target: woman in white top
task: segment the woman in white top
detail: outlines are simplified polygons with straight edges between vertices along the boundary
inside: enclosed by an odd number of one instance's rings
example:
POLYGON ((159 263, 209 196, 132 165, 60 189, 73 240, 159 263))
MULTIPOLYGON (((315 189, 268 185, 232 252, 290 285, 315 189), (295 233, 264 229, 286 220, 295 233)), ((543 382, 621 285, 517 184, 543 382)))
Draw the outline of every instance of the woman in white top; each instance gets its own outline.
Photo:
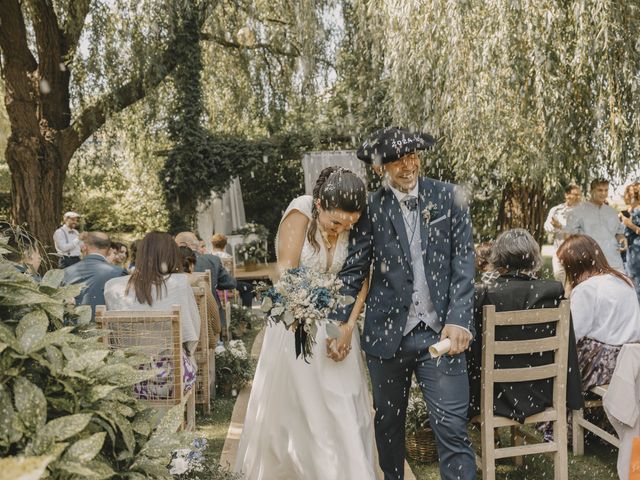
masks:
MULTIPOLYGON (((105 302, 108 310, 142 311, 156 310, 161 311, 169 311, 173 305, 179 305, 183 346, 183 384, 186 390, 190 389, 194 382, 196 369, 193 357, 199 337, 200 327, 200 318, 198 308, 188 275, 183 272, 182 258, 177 245, 168 233, 152 232, 147 234, 138 246, 135 272, 130 275, 109 280, 105 285, 105 302)), ((160 360, 156 368, 170 368, 165 360, 160 360)), ((162 390, 155 381, 155 387, 158 391, 162 390)), ((147 392, 139 391, 144 396, 147 392)), ((151 396, 154 392, 148 392, 151 396)))
POLYGON ((557 251, 558 257, 566 272, 568 282, 572 290, 570 298, 573 325, 578 346, 578 355, 581 372, 583 390, 587 391, 594 386, 608 384, 615 368, 617 356, 623 344, 640 341, 640 308, 631 279, 610 266, 598 244, 591 237, 584 235, 570 235, 557 251))

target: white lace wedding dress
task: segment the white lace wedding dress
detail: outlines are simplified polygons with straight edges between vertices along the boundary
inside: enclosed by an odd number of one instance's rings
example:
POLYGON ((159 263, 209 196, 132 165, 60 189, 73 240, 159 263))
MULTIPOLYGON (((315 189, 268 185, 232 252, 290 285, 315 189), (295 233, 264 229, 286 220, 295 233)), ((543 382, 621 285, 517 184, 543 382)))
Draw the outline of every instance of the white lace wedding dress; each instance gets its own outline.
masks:
MULTIPOLYGON (((234 471, 243 473, 248 480, 366 480, 378 478, 371 406, 357 329, 354 333, 351 353, 341 362, 335 362, 326 356, 326 330, 319 328, 312 357, 307 364, 302 358, 295 359, 294 334, 280 324, 267 327, 254 380, 234 471)), ((321 236, 317 234, 320 251, 316 252, 305 238, 299 265, 337 275, 346 259, 349 233, 344 231, 337 242, 332 263, 327 270, 327 254, 321 236)), ((297 209, 311 219, 312 196, 302 196, 292 201, 282 218, 297 209)))

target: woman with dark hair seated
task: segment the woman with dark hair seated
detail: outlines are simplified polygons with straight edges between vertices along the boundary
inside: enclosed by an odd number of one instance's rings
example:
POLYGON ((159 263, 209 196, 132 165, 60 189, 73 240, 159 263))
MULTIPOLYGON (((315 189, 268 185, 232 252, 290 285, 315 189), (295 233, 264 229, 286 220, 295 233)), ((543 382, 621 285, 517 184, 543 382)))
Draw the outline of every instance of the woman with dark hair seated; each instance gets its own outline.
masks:
POLYGON ((640 308, 633 283, 630 278, 611 267, 596 241, 585 235, 570 235, 558 249, 557 255, 566 272, 568 284, 571 288, 571 310, 577 345, 579 363, 582 380, 582 388, 585 392, 598 385, 609 384, 616 365, 616 360, 622 345, 640 341, 640 308))
MULTIPOLYGON (((112 279, 105 284, 104 294, 107 310, 146 311, 152 310, 169 311, 173 305, 179 305, 183 348, 183 383, 185 391, 189 390, 196 381, 196 365, 193 357, 199 337, 200 327, 200 315, 188 276, 183 271, 182 258, 176 244, 168 233, 152 232, 147 234, 138 246, 137 259, 137 267, 133 274, 112 279)), ((165 396, 161 392, 166 392, 167 376, 163 374, 153 384, 138 386, 136 391, 141 397, 154 396, 165 396)), ((155 368, 170 369, 165 360, 160 360, 155 368)))
MULTIPOLYGON (((495 242, 491 250, 490 263, 500 276, 490 282, 477 285, 474 314, 476 336, 467 355, 470 384, 470 418, 480 414, 482 351, 483 309, 484 305, 495 305, 498 312, 546 308, 557 308, 564 295, 562 284, 554 280, 540 280, 535 277, 542 264, 539 245, 527 230, 514 229, 502 233, 495 242)), ((552 406, 552 379, 544 379, 535 381, 504 384, 496 383, 494 391, 494 414, 522 422, 525 418, 552 406)), ((555 336, 555 322, 528 326, 506 326, 496 327, 496 341, 528 340, 555 336)), ((567 406, 572 409, 582 408, 582 402, 573 329, 570 329, 567 386, 567 406)), ((538 366, 553 363, 554 352, 546 352, 539 354, 526 354, 496 357, 495 368, 517 368, 538 366)))

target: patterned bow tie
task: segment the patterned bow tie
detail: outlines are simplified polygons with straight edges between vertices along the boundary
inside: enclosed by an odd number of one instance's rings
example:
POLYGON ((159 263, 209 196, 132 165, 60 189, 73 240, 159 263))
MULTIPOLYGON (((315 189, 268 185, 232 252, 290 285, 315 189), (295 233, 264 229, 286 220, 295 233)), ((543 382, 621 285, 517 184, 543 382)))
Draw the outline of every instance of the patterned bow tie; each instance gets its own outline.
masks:
POLYGON ((418 200, 416 197, 412 196, 406 196, 402 201, 407 209, 410 211, 414 211, 417 210, 418 204, 418 200))

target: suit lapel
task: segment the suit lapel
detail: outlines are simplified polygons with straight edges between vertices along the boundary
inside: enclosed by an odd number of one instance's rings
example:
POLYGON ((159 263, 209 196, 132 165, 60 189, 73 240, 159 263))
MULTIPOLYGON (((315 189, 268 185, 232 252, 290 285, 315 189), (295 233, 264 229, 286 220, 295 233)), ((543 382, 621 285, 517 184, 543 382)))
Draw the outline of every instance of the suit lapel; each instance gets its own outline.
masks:
POLYGON ((402 214, 400 205, 394 194, 389 188, 385 188, 383 199, 383 210, 391 220, 403 251, 408 262, 411 263, 411 255, 410 248, 405 225, 402 214))
POLYGON ((423 254, 423 259, 425 266, 425 272, 427 268, 429 255, 429 224, 424 219, 422 212, 430 204, 435 204, 433 196, 433 190, 432 186, 427 178, 420 177, 419 182, 420 185, 419 190, 419 205, 418 210, 421 239, 421 246, 423 254))

